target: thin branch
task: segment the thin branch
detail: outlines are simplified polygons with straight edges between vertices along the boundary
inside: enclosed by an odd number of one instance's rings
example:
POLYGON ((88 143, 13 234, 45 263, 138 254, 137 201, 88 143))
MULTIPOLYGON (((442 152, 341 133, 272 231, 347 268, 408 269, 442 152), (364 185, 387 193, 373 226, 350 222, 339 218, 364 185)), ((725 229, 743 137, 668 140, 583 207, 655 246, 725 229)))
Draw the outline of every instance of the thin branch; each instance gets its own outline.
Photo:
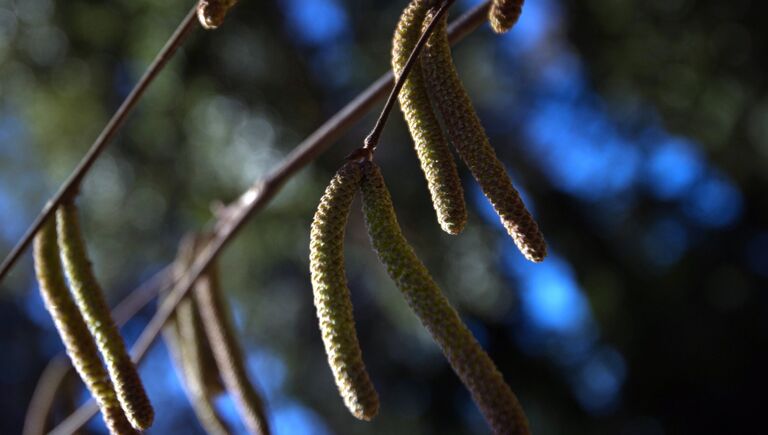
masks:
MULTIPOLYGON (((214 224, 214 237, 197 257, 192 265, 175 285, 133 346, 132 353, 134 361, 139 363, 157 338, 167 320, 194 283, 250 218, 259 211, 278 193, 285 182, 315 159, 355 124, 361 120, 381 98, 385 96, 393 81, 393 75, 391 71, 382 76, 321 126, 290 153, 281 164, 260 181, 243 193, 240 198, 223 210, 214 224)), ((449 28, 449 39, 453 45, 486 21, 490 1, 486 1, 458 18, 449 28)), ((98 412, 98 408, 91 399, 52 431, 51 435, 70 435, 81 427, 98 412)))
POLYGON ((427 27, 423 32, 410 54, 404 66, 397 77, 396 83, 392 89, 382 110, 372 130, 364 140, 364 149, 374 153, 382 132, 396 100, 409 75, 412 68, 418 59, 423 47, 439 21, 456 0, 444 0, 438 11, 433 17, 427 27))
POLYGON ((196 4, 184 18, 135 86, 114 114, 78 165, 52 198, 46 204, 28 229, 0 266, 0 282, 10 270, 21 255, 28 247, 31 241, 40 229, 42 225, 58 207, 61 202, 68 197, 75 195, 83 179, 88 173, 95 162, 123 125, 127 117, 142 97, 148 87, 164 68, 191 31, 197 27, 196 10, 196 4))

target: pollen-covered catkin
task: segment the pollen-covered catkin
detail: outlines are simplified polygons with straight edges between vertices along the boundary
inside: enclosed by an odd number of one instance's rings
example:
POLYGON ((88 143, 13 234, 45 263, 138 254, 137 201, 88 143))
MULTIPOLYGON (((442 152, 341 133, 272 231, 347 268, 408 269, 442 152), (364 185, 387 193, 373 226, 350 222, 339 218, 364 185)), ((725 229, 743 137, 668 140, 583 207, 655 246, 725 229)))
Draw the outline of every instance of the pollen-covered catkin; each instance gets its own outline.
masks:
POLYGON ((371 162, 365 162, 363 166, 363 176, 361 184, 364 215, 372 245, 391 277, 402 292, 407 302, 441 348, 454 370, 470 392, 472 397, 492 429, 497 434, 529 434, 527 419, 516 397, 493 362, 460 319, 457 313, 443 294, 402 234, 394 210, 390 196, 378 167, 371 162))
POLYGON ((41 228, 34 241, 34 260, 36 274, 46 309, 52 317, 74 367, 99 406, 104 420, 111 434, 135 434, 136 432, 129 423, 117 399, 114 388, 102 363, 95 343, 82 316, 67 287, 61 265, 60 252, 57 239, 57 231, 54 219, 48 219, 41 228))
MULTIPOLYGON (((546 255, 546 244, 537 224, 523 202, 490 144, 478 117, 456 71, 451 55, 446 28, 446 20, 442 19, 428 40, 421 58, 421 62, 430 98, 441 114, 448 135, 481 187, 485 195, 489 199, 507 231, 525 257, 534 262, 541 262, 546 255)), ((425 23, 429 22, 433 9, 427 15, 425 23)))
MULTIPOLYGON (((454 159, 449 149, 448 142, 444 135, 428 98, 420 65, 415 63, 398 96, 401 109, 414 142, 414 146, 426 178, 434 207, 436 211, 439 224, 444 231, 450 234, 459 234, 466 223, 467 215, 463 191, 454 159)), ((413 0, 402 14, 393 38, 392 59, 392 67, 396 77, 406 64, 409 57, 421 34, 421 25, 432 1, 426 0, 413 0)))
POLYGON ((313 220, 310 238, 310 267, 314 298, 320 329, 330 365, 340 393, 347 407, 354 416, 363 420, 370 420, 377 414, 379 406, 378 395, 366 371, 356 333, 351 300, 344 269, 343 243, 346 224, 352 201, 359 187, 361 176, 360 164, 356 162, 349 162, 340 168, 325 191, 313 220))
POLYGON ((234 6, 237 2, 237 0, 200 0, 197 7, 197 13, 199 21, 205 29, 214 29, 220 26, 223 22, 230 8, 234 6))
POLYGON ((524 0, 493 0, 489 13, 489 18, 492 29, 499 34, 505 33, 511 29, 516 23, 521 15, 524 2, 524 0))
POLYGON ((93 273, 81 233, 76 206, 72 201, 66 201, 57 211, 57 219, 58 241, 62 251, 62 259, 75 301, 104 359, 109 375, 113 382, 118 399, 131 425, 138 430, 144 430, 151 426, 154 416, 154 412, 139 377, 135 366, 126 350, 125 345, 111 314, 101 289, 93 273))
POLYGON ((263 435, 268 435, 270 431, 262 399, 249 379, 247 373, 242 352, 236 338, 231 320, 226 309, 226 304, 222 297, 219 281, 217 266, 213 263, 197 281, 193 289, 193 295, 215 360, 226 389, 232 397, 242 420, 249 433, 263 435))

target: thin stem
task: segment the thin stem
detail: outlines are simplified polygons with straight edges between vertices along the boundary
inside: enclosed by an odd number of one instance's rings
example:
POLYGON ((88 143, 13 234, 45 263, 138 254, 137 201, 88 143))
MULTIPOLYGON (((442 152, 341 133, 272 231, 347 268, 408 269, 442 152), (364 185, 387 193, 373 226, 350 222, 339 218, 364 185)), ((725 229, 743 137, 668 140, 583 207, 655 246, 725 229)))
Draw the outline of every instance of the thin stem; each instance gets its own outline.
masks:
POLYGON ((28 229, 0 266, 0 282, 10 270, 24 251, 28 248, 29 244, 45 222, 58 207, 63 200, 76 194, 83 179, 88 173, 95 162, 123 125, 127 117, 142 97, 148 87, 164 68, 188 35, 198 24, 195 5, 184 18, 135 86, 114 114, 78 165, 66 181, 62 184, 57 192, 46 204, 28 229))
MULTIPOLYGON (((278 193, 285 182, 315 159, 354 125, 361 120, 386 93, 393 80, 394 74, 390 71, 382 76, 321 126, 293 150, 273 171, 242 194, 240 198, 220 212, 217 221, 213 223, 214 233, 213 238, 197 257, 191 266, 173 288, 145 328, 132 349, 133 360, 138 363, 143 359, 151 345, 156 340, 169 317, 194 283, 250 218, 258 212, 278 193)), ((449 39, 453 45, 486 21, 490 1, 486 1, 458 18, 449 28, 449 39)), ((99 411, 93 400, 89 400, 50 433, 52 435, 70 435, 88 422, 99 411)))
POLYGON ((397 98, 413 66, 417 61, 422 49, 439 21, 456 0, 444 0, 439 9, 419 38, 403 68, 400 72, 383 108, 372 130, 364 141, 364 148, 370 152, 374 152, 379 141, 382 132, 397 98))

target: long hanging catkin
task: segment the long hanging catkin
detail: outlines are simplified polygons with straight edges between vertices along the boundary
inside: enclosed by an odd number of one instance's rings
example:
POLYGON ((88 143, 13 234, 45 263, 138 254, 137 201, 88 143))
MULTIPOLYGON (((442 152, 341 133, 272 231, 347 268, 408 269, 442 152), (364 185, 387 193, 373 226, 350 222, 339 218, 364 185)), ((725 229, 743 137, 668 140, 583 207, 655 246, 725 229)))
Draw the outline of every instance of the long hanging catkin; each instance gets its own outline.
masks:
MULTIPOLYGON (((213 402, 214 395, 221 390, 216 391, 216 383, 209 379, 219 380, 219 374, 212 356, 210 346, 202 328, 202 324, 193 296, 188 294, 180 303, 172 316, 163 328, 163 337, 170 352, 179 377, 198 420, 206 433, 214 435, 224 435, 232 432, 217 411, 213 402), (212 363, 212 367, 207 366, 212 363)), ((174 267, 175 280, 179 281, 194 259, 196 244, 195 238, 190 236, 185 238, 181 243, 174 267)))
POLYGON ((496 434, 515 434, 520 435, 529 433, 527 419, 516 397, 493 362, 460 319, 457 313, 443 294, 402 234, 394 210, 390 196, 378 167, 370 161, 363 164, 363 175, 361 185, 364 215, 372 245, 391 277, 402 292, 407 302, 441 348, 454 370, 470 392, 472 397, 492 429, 496 434))
POLYGON ((348 216, 352 201, 358 189, 361 177, 360 165, 356 162, 349 162, 340 168, 325 191, 314 217, 311 229, 310 254, 310 267, 315 304, 321 332, 330 365, 340 393, 347 407, 355 417, 364 420, 370 420, 377 414, 379 406, 378 395, 366 371, 356 333, 351 302, 344 269, 343 240, 348 216))
POLYGON ((111 434, 135 434, 136 432, 129 423, 117 399, 113 385, 100 359, 96 345, 80 312, 67 288, 61 265, 60 252, 58 244, 56 224, 53 219, 48 219, 41 228, 34 241, 34 260, 37 279, 46 308, 52 317, 75 369, 98 404, 105 422, 111 434))
POLYGON ((524 0, 494 0, 489 11, 489 18, 492 29, 499 34, 505 33, 511 29, 516 23, 521 15, 524 2, 524 0))
POLYGON ((93 273, 81 233, 76 207, 73 202, 67 201, 61 205, 57 212, 58 241, 62 251, 62 259, 75 301, 104 359, 109 375, 113 382, 118 399, 131 425, 138 430, 144 430, 151 426, 154 416, 154 412, 139 377, 135 366, 126 350, 125 345, 112 317, 99 285, 93 273))
MULTIPOLYGON (((414 142, 414 146, 426 178, 439 224, 444 231, 450 234, 457 234, 461 232, 467 220, 467 215, 463 191, 454 160, 445 137, 434 113, 425 86, 420 65, 415 63, 399 95, 400 106, 414 142)), ((422 23, 432 1, 428 0, 413 0, 403 12, 398 23, 393 39, 392 58, 392 67, 396 77, 405 65, 422 32, 422 23)))
POLYGON ((225 307, 225 302, 222 298, 217 268, 213 263, 197 281, 194 286, 193 293, 212 352, 226 389, 233 398, 241 418, 249 433, 263 435, 268 435, 270 431, 262 399, 249 379, 247 373, 242 352, 236 338, 231 320, 225 307))
MULTIPOLYGON (((546 244, 537 224, 523 202, 490 144, 484 130, 454 66, 451 55, 446 28, 446 20, 442 19, 425 45, 421 58, 421 62, 430 97, 442 116, 448 135, 481 187, 485 195, 489 199, 507 231, 525 257, 534 262, 541 262, 546 255, 546 244)), ((427 15, 425 23, 429 22, 431 15, 437 11, 433 9, 427 15)))

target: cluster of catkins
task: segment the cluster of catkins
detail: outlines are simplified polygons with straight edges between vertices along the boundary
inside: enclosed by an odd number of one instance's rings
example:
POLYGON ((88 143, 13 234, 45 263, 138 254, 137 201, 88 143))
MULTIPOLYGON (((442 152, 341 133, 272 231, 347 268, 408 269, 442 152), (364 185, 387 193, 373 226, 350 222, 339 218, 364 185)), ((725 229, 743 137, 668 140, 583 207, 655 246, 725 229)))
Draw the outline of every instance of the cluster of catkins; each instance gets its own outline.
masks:
MULTIPOLYGON (((365 367, 356 333, 350 296, 344 269, 343 239, 352 200, 361 191, 364 217, 373 248, 412 309, 443 351, 451 366, 464 384, 494 433, 503 434, 529 434, 527 419, 516 397, 493 362, 461 320, 401 232, 390 196, 379 168, 373 161, 373 150, 363 148, 352 155, 333 177, 320 202, 311 227, 310 246, 310 268, 316 309, 323 341, 336 383, 346 406, 355 417, 368 421, 378 413, 379 398, 365 367)), ((537 225, 523 203, 491 146, 453 65, 444 17, 438 24, 399 94, 400 105, 413 138, 416 151, 425 175, 441 228, 451 234, 458 234, 466 224, 467 212, 457 169, 448 145, 451 141, 471 171, 522 253, 531 261, 541 262, 546 254, 546 246, 537 225)), ((397 73, 403 69, 426 25, 433 20, 441 1, 413 0, 404 11, 398 24, 393 41, 393 70, 397 73)), ((516 22, 523 1, 496 0, 488 16, 496 32, 506 31, 516 22)))
MULTIPOLYGON (((177 368, 178 373, 194 411, 202 427, 211 435, 225 435, 233 432, 219 414, 214 405, 215 397, 226 391, 233 399, 242 422, 250 434, 266 435, 270 433, 263 400, 248 378, 246 367, 219 284, 219 276, 216 264, 212 264, 195 282, 191 292, 179 304, 173 316, 164 328, 163 334, 177 368)), ((201 236, 189 236, 182 242, 174 268, 174 274, 177 280, 185 274, 207 239, 201 236)))
POLYGON ((56 212, 56 217, 47 220, 35 238, 34 249, 35 270, 45 305, 52 317, 74 367, 97 402, 110 432, 114 434, 134 434, 151 426, 154 416, 154 412, 132 361, 111 315, 100 287, 93 273, 80 230, 76 206, 72 201, 65 201, 56 212))

